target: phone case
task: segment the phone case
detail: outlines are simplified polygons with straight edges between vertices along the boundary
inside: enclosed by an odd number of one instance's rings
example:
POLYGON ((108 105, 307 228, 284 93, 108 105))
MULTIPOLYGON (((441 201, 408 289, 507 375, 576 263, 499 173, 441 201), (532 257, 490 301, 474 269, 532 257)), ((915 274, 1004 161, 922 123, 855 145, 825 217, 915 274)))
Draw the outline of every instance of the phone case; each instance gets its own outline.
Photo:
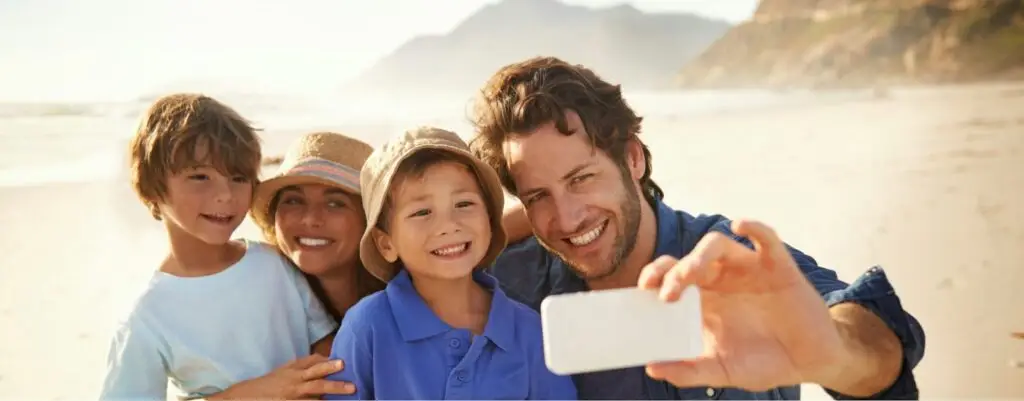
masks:
POLYGON ((541 313, 546 364, 551 372, 564 375, 646 365, 646 363, 694 358, 702 353, 703 346, 699 292, 695 286, 686 289, 679 301, 672 303, 663 302, 657 299, 657 291, 634 288, 594 291, 549 296, 541 303, 541 313))

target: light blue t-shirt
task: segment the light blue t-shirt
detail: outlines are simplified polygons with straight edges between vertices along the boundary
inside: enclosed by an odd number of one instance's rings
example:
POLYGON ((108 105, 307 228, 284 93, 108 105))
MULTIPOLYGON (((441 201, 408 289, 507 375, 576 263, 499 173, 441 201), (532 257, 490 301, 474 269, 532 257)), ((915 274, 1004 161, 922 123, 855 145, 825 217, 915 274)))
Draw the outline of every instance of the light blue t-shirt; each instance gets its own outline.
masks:
POLYGON ((482 335, 475 335, 468 330, 452 328, 437 317, 414 288, 408 272, 403 269, 387 286, 385 290, 364 298, 346 313, 342 326, 334 341, 331 358, 345 361, 345 369, 327 378, 331 380, 347 381, 354 384, 357 392, 351 395, 325 395, 324 399, 403 400, 477 399, 538 399, 573 400, 578 397, 572 378, 555 374, 548 370, 544 358, 540 314, 506 297, 493 277, 477 270, 473 275, 474 280, 493 294, 487 322, 482 335))
POLYGON ((336 323, 313 293, 304 277, 270 246, 246 240, 246 253, 236 264, 214 275, 186 278, 157 272, 127 318, 119 326, 111 342, 106 376, 100 396, 100 400, 166 400, 168 379, 179 390, 182 397, 192 397, 217 393, 238 382, 261 376, 290 361, 309 355, 312 344, 330 334, 336 327, 336 323))

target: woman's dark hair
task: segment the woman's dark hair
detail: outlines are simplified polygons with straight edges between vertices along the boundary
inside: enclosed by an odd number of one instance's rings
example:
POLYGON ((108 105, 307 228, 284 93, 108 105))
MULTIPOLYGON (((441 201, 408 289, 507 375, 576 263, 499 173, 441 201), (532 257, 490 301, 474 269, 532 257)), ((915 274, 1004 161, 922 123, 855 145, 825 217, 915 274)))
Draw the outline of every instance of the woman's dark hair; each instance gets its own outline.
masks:
POLYGON ((652 167, 651 151, 638 138, 643 118, 637 115, 623 99, 620 86, 603 80, 592 71, 580 65, 574 65, 553 57, 537 57, 503 67, 486 83, 474 108, 472 120, 478 134, 470 142, 476 156, 496 170, 503 184, 510 193, 517 193, 504 152, 504 143, 513 135, 525 135, 543 125, 553 122, 558 131, 565 135, 575 134, 567 127, 566 112, 573 111, 580 117, 590 141, 594 147, 608 156, 623 170, 627 170, 626 147, 630 141, 635 141, 641 146, 646 162, 646 169, 639 181, 645 199, 651 204, 663 198, 663 190, 651 179, 652 167))

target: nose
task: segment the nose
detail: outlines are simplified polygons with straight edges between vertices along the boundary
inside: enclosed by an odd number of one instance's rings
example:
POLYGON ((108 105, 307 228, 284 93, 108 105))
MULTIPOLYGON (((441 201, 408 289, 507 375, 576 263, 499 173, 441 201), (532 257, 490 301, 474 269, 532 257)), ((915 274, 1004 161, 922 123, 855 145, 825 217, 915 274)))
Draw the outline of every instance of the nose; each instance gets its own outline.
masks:
POLYGON ((460 231, 461 227, 458 221, 452 210, 446 210, 442 211, 435 212, 434 222, 435 232, 438 235, 448 235, 456 233, 460 231))
POLYGON ((223 179, 216 180, 217 184, 215 190, 215 196, 214 198, 217 203, 229 203, 233 200, 234 196, 232 185, 230 179, 225 178, 223 179))
POLYGON ((303 212, 301 220, 304 225, 310 227, 320 227, 323 223, 323 211, 321 207, 314 207, 306 207, 303 212))
POLYGON ((556 211, 556 223, 559 229, 565 234, 573 233, 579 230, 585 219, 585 208, 582 203, 575 199, 572 194, 564 194, 554 199, 556 211))

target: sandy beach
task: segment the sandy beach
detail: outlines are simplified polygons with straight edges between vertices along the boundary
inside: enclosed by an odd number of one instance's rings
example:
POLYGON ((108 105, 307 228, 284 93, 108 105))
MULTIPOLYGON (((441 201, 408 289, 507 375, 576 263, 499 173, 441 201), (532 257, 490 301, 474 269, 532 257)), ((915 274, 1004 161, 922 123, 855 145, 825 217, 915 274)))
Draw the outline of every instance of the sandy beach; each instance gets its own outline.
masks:
MULTIPOLYGON (((787 242, 809 254, 848 281, 875 264, 885 267, 906 307, 919 318, 928 335, 925 359, 916 371, 923 398, 1024 398, 1024 341, 1012 338, 1010 332, 1024 331, 1024 268, 1024 101, 1024 84, 991 85, 894 90, 890 97, 645 121, 644 139, 653 150, 655 179, 666 190, 669 205, 696 213, 721 213, 733 217, 755 217, 773 225, 787 242)), ((91 399, 96 395, 103 374, 110 330, 145 282, 165 248, 162 233, 122 182, 112 183, 60 184, 0 189, 0 258, 0 399, 91 399)), ((805 385, 804 399, 826 398, 822 391, 805 385)), ((248 221, 238 235, 255 236, 256 231, 248 221)))

